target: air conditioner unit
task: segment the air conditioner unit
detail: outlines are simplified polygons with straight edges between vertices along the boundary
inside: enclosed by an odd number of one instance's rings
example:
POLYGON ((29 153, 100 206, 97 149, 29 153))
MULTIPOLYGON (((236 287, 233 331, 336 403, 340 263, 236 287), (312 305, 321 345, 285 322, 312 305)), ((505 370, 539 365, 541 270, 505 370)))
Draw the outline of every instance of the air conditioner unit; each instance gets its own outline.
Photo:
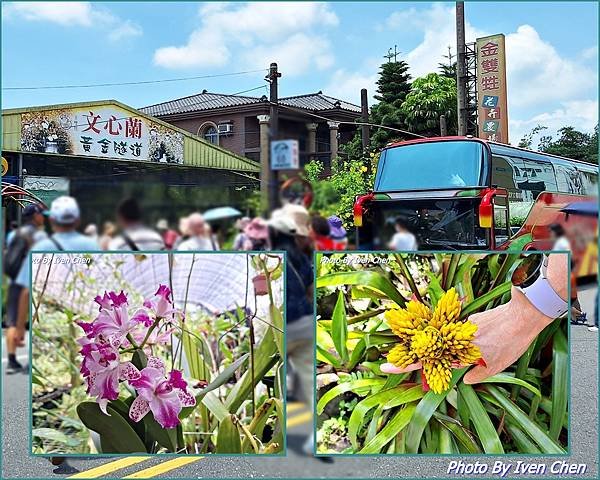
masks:
POLYGON ((231 123, 227 123, 225 124, 219 124, 218 127, 218 133, 221 134, 229 134, 233 132, 233 126, 231 123))

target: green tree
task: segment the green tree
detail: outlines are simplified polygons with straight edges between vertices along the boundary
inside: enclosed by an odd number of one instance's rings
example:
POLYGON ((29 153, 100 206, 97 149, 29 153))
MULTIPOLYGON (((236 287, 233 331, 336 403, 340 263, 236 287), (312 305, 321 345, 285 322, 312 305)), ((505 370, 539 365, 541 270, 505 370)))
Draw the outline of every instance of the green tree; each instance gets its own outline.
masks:
MULTIPOLYGON (((556 138, 551 135, 540 136, 537 147, 537 151, 594 163, 598 163, 598 125, 596 125, 592 134, 579 131, 571 126, 565 126, 558 130, 556 138)), ((539 125, 535 127, 520 140, 519 147, 533 149, 534 138, 542 131, 548 129, 545 126, 539 125)))
POLYGON ((400 108, 401 114, 411 132, 427 136, 439 136, 439 119, 442 114, 446 116, 448 134, 456 134, 457 123, 456 118, 457 101, 456 96, 456 80, 435 73, 431 73, 425 76, 415 79, 411 86, 411 91, 406 97, 400 108))
POLYGON ((598 126, 596 126, 593 135, 576 130, 569 125, 558 130, 558 137, 555 141, 552 136, 545 136, 540 139, 538 150, 543 152, 579 160, 590 161, 596 163, 598 162, 597 149, 598 151, 598 126))
MULTIPOLYGON (((407 63, 403 61, 398 61, 381 64, 379 78, 376 83, 378 88, 374 97, 378 102, 371 109, 370 122, 375 124, 388 126, 399 129, 405 129, 406 125, 401 110, 401 106, 410 92, 411 88, 410 82, 411 77, 408 71, 409 67, 407 63)), ((392 130, 384 129, 375 127, 371 136, 371 144, 379 149, 392 140, 400 139, 403 137, 399 133, 392 130)))
POLYGON ((439 72, 442 76, 456 80, 457 76, 457 65, 455 61, 451 64, 439 63, 438 66, 439 72))

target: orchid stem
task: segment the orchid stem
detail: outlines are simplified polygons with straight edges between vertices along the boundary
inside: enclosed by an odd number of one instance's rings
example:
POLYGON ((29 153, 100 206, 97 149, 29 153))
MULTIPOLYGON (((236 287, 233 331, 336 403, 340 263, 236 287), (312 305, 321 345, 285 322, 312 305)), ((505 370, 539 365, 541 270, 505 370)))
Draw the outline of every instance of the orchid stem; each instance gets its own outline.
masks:
POLYGON ((131 343, 132 347, 134 350, 138 348, 138 346, 134 339, 133 338, 130 333, 127 333, 126 337, 129 342, 131 343))
POLYGON ((157 317, 153 324, 152 325, 149 329, 141 344, 137 348, 142 349, 146 344, 150 336, 162 318, 163 317, 157 317))

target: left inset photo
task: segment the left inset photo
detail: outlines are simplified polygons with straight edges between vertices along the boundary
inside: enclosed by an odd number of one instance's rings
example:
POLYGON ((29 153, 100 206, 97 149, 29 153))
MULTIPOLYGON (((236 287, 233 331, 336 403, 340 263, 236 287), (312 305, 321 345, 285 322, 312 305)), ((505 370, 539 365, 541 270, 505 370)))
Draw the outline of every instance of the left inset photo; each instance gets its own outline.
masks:
POLYGON ((284 253, 38 253, 31 254, 31 454, 56 456, 150 454, 264 454, 281 455, 285 453, 285 336, 284 253))

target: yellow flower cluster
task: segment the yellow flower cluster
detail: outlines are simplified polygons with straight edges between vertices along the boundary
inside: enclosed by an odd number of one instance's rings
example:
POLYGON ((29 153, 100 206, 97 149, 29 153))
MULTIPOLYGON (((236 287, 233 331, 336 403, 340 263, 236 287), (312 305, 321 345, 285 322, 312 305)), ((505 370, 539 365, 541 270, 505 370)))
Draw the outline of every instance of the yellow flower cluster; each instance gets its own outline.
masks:
POLYGON ((448 390, 452 374, 452 364, 471 365, 481 358, 481 351, 472 342, 477 329, 476 325, 468 321, 459 321, 461 306, 456 290, 452 288, 446 292, 438 302, 433 312, 425 305, 412 299, 405 308, 388 310, 385 314, 386 320, 391 329, 402 341, 391 349, 387 358, 389 362, 400 368, 404 368, 415 362, 421 362, 424 375, 432 391, 439 393, 448 390))

